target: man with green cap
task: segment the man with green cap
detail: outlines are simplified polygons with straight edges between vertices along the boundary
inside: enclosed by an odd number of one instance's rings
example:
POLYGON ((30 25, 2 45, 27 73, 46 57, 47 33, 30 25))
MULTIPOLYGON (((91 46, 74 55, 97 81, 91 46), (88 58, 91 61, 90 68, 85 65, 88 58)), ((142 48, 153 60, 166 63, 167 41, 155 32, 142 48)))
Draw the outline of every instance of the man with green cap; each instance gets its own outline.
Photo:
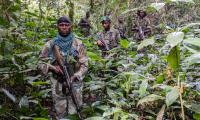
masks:
POLYGON ((97 44, 102 51, 102 57, 106 57, 108 55, 107 52, 108 51, 118 46, 118 43, 120 39, 120 33, 115 29, 111 28, 111 21, 109 17, 108 16, 104 16, 101 18, 101 22, 104 29, 103 30, 103 31, 97 33, 97 38, 96 36, 97 44))
POLYGON ((45 44, 40 54, 39 59, 40 59, 39 63, 38 68, 41 72, 43 75, 47 75, 49 72, 53 72, 53 76, 49 77, 50 78, 52 94, 53 98, 54 105, 57 115, 58 119, 63 118, 67 113, 72 114, 76 112, 76 108, 71 96, 69 96, 69 92, 67 88, 66 87, 66 82, 63 77, 65 74, 63 67, 59 64, 61 60, 66 67, 69 74, 72 91, 73 92, 80 107, 82 104, 82 96, 83 80, 84 76, 87 72, 88 68, 88 60, 84 46, 80 40, 76 39, 71 31, 72 24, 68 17, 63 16, 58 19, 57 23, 58 33, 56 37, 45 44))

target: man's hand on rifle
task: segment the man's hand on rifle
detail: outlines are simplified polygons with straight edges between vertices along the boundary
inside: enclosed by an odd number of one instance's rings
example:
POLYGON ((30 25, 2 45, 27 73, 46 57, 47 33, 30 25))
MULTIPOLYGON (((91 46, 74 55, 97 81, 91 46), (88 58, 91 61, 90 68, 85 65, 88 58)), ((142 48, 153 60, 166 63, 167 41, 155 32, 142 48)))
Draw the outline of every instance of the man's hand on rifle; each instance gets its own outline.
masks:
POLYGON ((104 44, 101 40, 97 40, 97 45, 102 46, 104 46, 104 44))
POLYGON ((77 76, 74 75, 70 78, 72 82, 78 82, 79 81, 77 77, 77 76))
POLYGON ((52 69, 53 71, 54 72, 57 74, 62 75, 63 75, 63 72, 60 66, 58 65, 54 66, 54 69, 52 69))

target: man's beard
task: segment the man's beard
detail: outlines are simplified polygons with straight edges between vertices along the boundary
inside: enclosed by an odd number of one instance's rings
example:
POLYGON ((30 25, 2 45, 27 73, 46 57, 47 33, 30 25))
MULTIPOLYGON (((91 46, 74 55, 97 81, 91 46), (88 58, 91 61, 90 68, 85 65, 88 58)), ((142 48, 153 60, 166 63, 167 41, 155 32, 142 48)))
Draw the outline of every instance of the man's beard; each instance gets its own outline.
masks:
POLYGON ((110 30, 110 26, 106 28, 105 27, 105 31, 109 31, 110 30))
POLYGON ((65 37, 69 35, 71 31, 70 29, 67 33, 64 33, 59 30, 59 35, 63 37, 65 37))

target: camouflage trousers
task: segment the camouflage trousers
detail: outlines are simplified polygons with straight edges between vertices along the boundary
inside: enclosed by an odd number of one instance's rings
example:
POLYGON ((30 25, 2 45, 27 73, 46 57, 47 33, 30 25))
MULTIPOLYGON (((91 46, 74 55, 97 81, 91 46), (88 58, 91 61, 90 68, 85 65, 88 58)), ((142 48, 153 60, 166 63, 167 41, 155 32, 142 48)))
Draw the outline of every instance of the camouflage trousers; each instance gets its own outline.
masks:
MULTIPOLYGON (((76 108, 74 104, 70 95, 64 95, 62 91, 62 84, 56 80, 57 79, 51 77, 50 81, 51 81, 52 96, 53 96, 54 107, 56 111, 57 117, 60 119, 64 117, 68 114, 74 114, 76 113, 76 108), (68 113, 67 112, 68 110, 68 113)), ((77 82, 72 84, 72 90, 78 102, 79 106, 82 106, 82 93, 83 83, 81 82, 77 82)), ((65 90, 67 91, 69 90, 65 90)), ((67 93, 69 92, 65 92, 67 93)))

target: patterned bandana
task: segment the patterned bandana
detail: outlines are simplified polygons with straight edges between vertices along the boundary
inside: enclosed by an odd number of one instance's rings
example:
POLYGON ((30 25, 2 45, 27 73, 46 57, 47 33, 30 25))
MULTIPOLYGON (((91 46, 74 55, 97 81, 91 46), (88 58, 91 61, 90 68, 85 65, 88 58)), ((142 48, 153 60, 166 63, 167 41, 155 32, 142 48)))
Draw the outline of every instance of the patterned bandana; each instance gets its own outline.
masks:
POLYGON ((60 46, 59 47, 64 54, 64 56, 67 56, 69 53, 70 48, 71 50, 73 40, 74 38, 74 36, 71 32, 68 36, 64 37, 63 37, 58 34, 56 38, 54 39, 53 44, 54 45, 60 46))

